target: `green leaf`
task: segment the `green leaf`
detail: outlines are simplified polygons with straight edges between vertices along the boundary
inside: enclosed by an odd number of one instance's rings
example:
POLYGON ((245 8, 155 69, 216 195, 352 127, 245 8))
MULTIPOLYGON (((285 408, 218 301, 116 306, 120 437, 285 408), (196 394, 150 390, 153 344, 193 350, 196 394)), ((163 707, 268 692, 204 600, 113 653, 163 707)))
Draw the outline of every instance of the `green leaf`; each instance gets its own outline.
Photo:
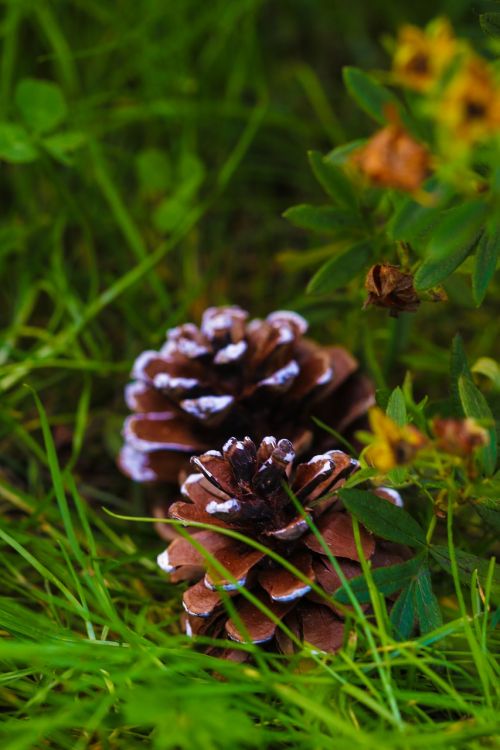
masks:
POLYGON ((153 222, 156 229, 160 232, 164 233, 172 231, 179 225, 189 209, 189 202, 175 195, 161 201, 153 213, 153 222))
MULTIPOLYGON (((488 574, 489 564, 489 560, 478 557, 469 553, 465 553, 458 549, 455 549, 457 564, 458 574, 460 581, 469 586, 471 585, 471 580, 474 570, 478 571, 480 582, 484 586, 488 574)), ((430 547, 430 552, 436 561, 446 572, 451 573, 451 561, 449 551, 447 547, 439 545, 434 545, 430 547)), ((495 564, 492 585, 492 593, 498 601, 500 595, 500 565, 495 564)))
POLYGON ((389 106, 399 110, 399 102, 393 93, 384 87, 371 76, 354 67, 345 67, 343 70, 344 83, 348 91, 351 96, 363 110, 377 121, 382 124, 387 121, 386 111, 389 106))
POLYGON ((480 357, 474 364, 472 367, 472 372, 481 374, 488 378, 492 383, 495 389, 496 390, 500 390, 500 366, 498 362, 488 357, 480 357))
POLYGON ((357 227, 359 220, 356 215, 343 209, 336 208, 328 206, 315 206, 306 204, 302 204, 291 208, 285 211, 283 216, 294 225, 301 228, 321 233, 337 233, 347 227, 357 227))
MULTIPOLYGON (((398 426, 403 426, 407 424, 408 420, 405 399, 401 388, 397 387, 391 394, 387 404, 386 413, 398 426)), ((388 472, 388 476, 391 482, 396 486, 401 485, 405 482, 408 474, 408 469, 403 466, 396 466, 388 472)))
POLYGON ((475 247, 480 235, 476 235, 470 244, 461 246, 452 253, 441 259, 427 258, 420 267, 415 275, 415 286, 417 290, 426 290, 440 283, 444 280, 459 267, 475 247))
POLYGON ((171 162, 168 156, 165 152, 155 148, 149 148, 140 152, 135 159, 136 170, 140 185, 142 190, 149 194, 160 194, 165 193, 168 188, 171 187, 173 179, 171 162))
POLYGON ((438 601, 432 589, 431 579, 429 570, 427 567, 421 570, 414 585, 414 597, 417 616, 420 624, 420 633, 425 634, 439 628, 442 624, 442 617, 438 601))
MULTIPOLYGON (((421 567, 424 561, 424 556, 419 555, 405 562, 383 567, 377 568, 371 571, 371 575, 377 589, 386 596, 398 591, 409 582, 414 579, 421 567)), ((365 603, 370 601, 370 594, 368 584, 364 574, 349 580, 349 587, 360 603, 365 603)), ((347 591, 342 585, 334 592, 334 598, 341 603, 349 603, 349 596, 347 591)))
POLYGON ((488 498, 500 503, 500 470, 495 475, 484 479, 478 483, 473 485, 471 489, 471 497, 476 498, 488 498))
POLYGON ((427 251, 429 259, 442 261, 453 255, 462 248, 470 246, 484 226, 488 209, 486 204, 482 201, 472 201, 455 206, 444 213, 429 243, 427 251))
POLYGON ((15 102, 24 121, 29 128, 39 133, 44 133, 52 130, 65 119, 67 112, 67 106, 61 90, 54 82, 29 78, 25 78, 18 84, 15 94, 15 102))
POLYGON ((403 426, 407 424, 408 421, 405 401, 403 393, 400 387, 396 387, 392 393, 389 399, 386 411, 387 415, 399 426, 403 426))
POLYGON ((394 505, 388 501, 369 492, 355 489, 340 490, 339 494, 348 510, 356 516, 363 525, 382 538, 414 547, 426 547, 426 538, 423 529, 405 510, 394 505))
POLYGON ((326 160, 331 164, 341 167, 349 162, 354 152, 366 145, 368 139, 366 137, 362 139, 358 139, 346 143, 336 147, 326 155, 326 160))
POLYGON ((31 141, 30 137, 23 127, 15 124, 5 123, 0 123, 0 158, 11 163, 28 163, 38 159, 38 151, 31 141))
POLYGON ((457 333, 453 339, 450 355, 450 369, 451 389, 454 407, 454 414, 459 417, 463 416, 463 410, 460 398, 458 386, 458 382, 461 375, 465 376, 472 381, 472 375, 467 360, 463 344, 463 338, 457 333))
POLYGON ((482 459, 482 463, 486 473, 490 475, 494 472, 496 464, 497 452, 497 445, 495 425, 493 416, 489 406, 484 396, 470 379, 463 375, 459 379, 458 384, 460 399, 466 416, 479 420, 484 420, 492 425, 488 430, 489 438, 489 444, 481 448, 480 454, 482 459))
POLYGON ((489 283, 495 272, 498 259, 500 256, 500 230, 491 235, 486 232, 482 235, 478 243, 475 254, 475 260, 472 278, 472 288, 474 301, 478 307, 481 304, 485 296, 489 283))
POLYGON ((370 244, 366 242, 359 242, 341 254, 335 256, 324 264, 313 277, 309 283, 307 289, 307 293, 322 294, 334 291, 344 286, 365 269, 369 263, 372 253, 372 248, 370 244))
POLYGON ((479 19, 482 30, 487 34, 493 37, 500 37, 500 12, 487 12, 479 15, 479 19))
POLYGON ((73 163, 71 156, 73 152, 81 148, 86 142, 86 136, 83 132, 75 131, 68 131, 55 134, 43 139, 43 145, 48 152, 56 159, 62 163, 69 166, 73 163))
POLYGON ((475 504, 474 506, 478 513, 488 526, 500 532, 500 501, 496 500, 492 500, 484 498, 481 502, 475 504))
POLYGON ((426 237, 433 228, 439 221, 440 210, 435 207, 424 206, 416 202, 413 198, 404 197, 388 224, 387 231, 394 240, 399 240, 412 243, 416 243, 426 237))
POLYGON ((416 617, 416 610, 414 590, 415 586, 413 581, 406 585, 393 605, 390 615, 390 620, 399 640, 407 640, 410 636, 414 628, 416 617))
POLYGON ((344 173, 342 169, 329 162, 318 152, 311 151, 308 155, 313 172, 325 191, 332 199, 335 202, 346 208, 357 211, 357 199, 353 188, 349 180, 344 173))

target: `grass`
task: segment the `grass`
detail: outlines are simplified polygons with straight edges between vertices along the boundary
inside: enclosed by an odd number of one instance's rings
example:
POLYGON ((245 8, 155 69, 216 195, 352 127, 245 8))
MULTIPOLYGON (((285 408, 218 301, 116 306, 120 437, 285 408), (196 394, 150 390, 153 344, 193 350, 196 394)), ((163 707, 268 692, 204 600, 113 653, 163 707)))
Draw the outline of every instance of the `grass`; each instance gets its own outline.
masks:
POLYGON ((340 65, 382 66, 384 58, 379 38, 405 20, 425 21, 440 9, 465 26, 471 18, 467 3, 423 2, 413 9, 388 0, 344 4, 299 0, 279 6, 257 0, 171 3, 160 0, 114 3, 11 0, 2 4, 0 68, 0 117, 17 123, 16 86, 25 77, 47 78, 59 84, 69 108, 62 131, 79 134, 81 143, 63 164, 44 149, 32 164, 2 164, 0 238, 2 292, 0 466, 0 693, 2 746, 10 750, 53 749, 286 747, 312 749, 384 746, 390 750, 494 747, 498 731, 494 655, 499 640, 477 588, 440 592, 445 626, 404 644, 392 640, 383 607, 371 625, 360 611, 351 616, 351 635, 345 649, 332 659, 307 652, 288 661, 260 652, 254 667, 216 661, 198 652, 179 630, 180 590, 158 573, 154 558, 162 548, 150 524, 117 517, 144 517, 149 497, 163 490, 138 488, 119 474, 115 462, 125 410, 122 395, 132 360, 141 350, 159 345, 168 326, 196 317, 206 305, 229 301, 248 306, 255 315, 285 306, 305 312, 317 336, 355 349, 380 388, 395 387, 409 365, 421 390, 437 400, 446 396, 449 338, 459 326, 467 337, 469 361, 492 354, 500 329, 492 301, 474 311, 460 279, 450 286, 448 315, 437 325, 434 309, 423 311, 417 326, 361 312, 359 299, 306 297, 304 290, 311 264, 322 262, 280 215, 290 205, 318 197, 305 155, 310 148, 322 150, 366 131, 364 121, 349 103, 340 84, 340 65))

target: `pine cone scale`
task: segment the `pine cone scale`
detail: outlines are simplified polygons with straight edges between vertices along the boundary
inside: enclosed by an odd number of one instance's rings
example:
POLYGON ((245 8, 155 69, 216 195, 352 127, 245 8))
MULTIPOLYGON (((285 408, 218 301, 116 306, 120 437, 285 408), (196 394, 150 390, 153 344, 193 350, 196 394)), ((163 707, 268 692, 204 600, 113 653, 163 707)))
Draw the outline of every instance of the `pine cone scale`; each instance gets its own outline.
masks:
POLYGON ((311 589, 311 583, 315 578, 315 574, 312 563, 312 556, 304 551, 301 551, 290 558, 290 563, 306 577, 311 582, 308 584, 298 578, 291 572, 283 568, 277 568, 265 570, 259 573, 258 579, 260 584, 273 601, 287 602, 293 601, 307 594, 311 589))
POLYGON ((302 628, 302 639, 314 647, 323 652, 332 653, 338 650, 342 646, 344 635, 344 623, 335 616, 329 608, 320 604, 309 604, 309 606, 303 608, 301 612, 302 628))
POLYGON ((203 523, 221 527, 225 527, 225 522, 207 513, 199 507, 191 503, 180 501, 173 503, 169 508, 168 513, 171 518, 182 522, 186 525, 194 523, 203 523))
MULTIPOLYGON (((351 517, 347 513, 333 509, 325 513, 317 524, 318 531, 333 556, 359 561, 359 555, 355 543, 351 517)), ((362 549, 366 559, 370 558, 375 550, 375 541, 373 536, 360 525, 359 529, 362 549)), ((305 538, 305 543, 309 549, 320 554, 326 555, 324 548, 317 537, 312 532, 305 538)))
POLYGON ((196 451, 205 450, 207 446, 186 422, 182 421, 176 414, 168 413, 155 413, 140 415, 133 415, 127 418, 124 425, 124 433, 128 446, 139 452, 168 451, 185 453, 189 455, 196 451))
POLYGON ((209 564, 205 579, 206 586, 212 589, 219 587, 227 591, 235 590, 245 585, 249 573, 254 566, 264 558, 265 553, 255 549, 239 544, 229 544, 215 552, 214 557, 221 566, 228 572, 230 577, 227 577, 219 572, 219 570, 209 564))
MULTIPOLYGON (((184 540, 175 540, 159 558, 160 566, 185 579, 193 571, 195 583, 184 594, 183 600, 188 631, 219 637, 224 630, 229 638, 240 642, 271 643, 286 654, 295 648, 292 642, 277 631, 275 622, 242 594, 243 587, 292 630, 299 640, 306 641, 321 650, 338 648, 343 638, 342 610, 329 598, 342 582, 330 563, 327 553, 334 554, 346 577, 351 578, 361 573, 351 518, 337 501, 336 492, 350 474, 358 469, 358 463, 340 451, 330 451, 294 468, 294 454, 290 441, 266 437, 257 448, 249 438, 228 440, 221 451, 210 451, 192 460, 194 467, 204 471, 194 473, 184 482, 183 491, 186 501, 175 502, 169 514, 187 524, 195 520, 207 519, 222 528, 236 530, 257 542, 289 563, 291 570, 263 550, 212 531, 195 532, 193 536, 214 558, 211 563, 198 552, 190 553, 184 540), (304 513, 312 507, 318 529, 322 535, 326 550, 310 530, 306 518, 298 513, 291 499, 291 493, 299 494, 304 513), (222 590, 228 592, 243 627, 241 633, 237 620, 228 619, 223 606, 222 590)), ((383 565, 398 558, 398 549, 378 548, 375 538, 360 525, 361 544, 365 557, 383 565)))
MULTIPOLYGON (((314 572, 319 584, 327 594, 332 595, 343 583, 327 558, 316 558, 314 561, 314 572)), ((362 571, 361 566, 356 562, 349 560, 340 558, 338 562, 344 576, 348 579, 361 575, 362 571)))
POLYGON ((313 441, 333 448, 334 438, 316 427, 310 417, 313 405, 323 420, 335 426, 342 420, 342 430, 365 412, 374 391, 365 384, 362 403, 354 404, 351 398, 358 398, 358 391, 346 391, 340 402, 336 397, 339 388, 359 380, 357 361, 341 347, 324 347, 303 337, 308 327, 306 321, 295 313, 283 311, 270 314, 265 320, 248 320, 248 313, 236 307, 222 307, 205 310, 201 325, 185 324, 169 330, 166 343, 159 351, 148 350, 139 356, 132 370, 133 382, 126 387, 126 401, 133 414, 125 423, 123 432, 125 443, 119 463, 124 473, 139 481, 171 481, 177 478, 173 474, 187 469, 189 456, 199 454, 214 445, 221 445, 234 434, 241 439, 246 433, 259 442, 265 436, 271 424, 278 435, 288 435, 297 450, 308 451, 313 441), (330 418, 330 408, 338 412, 334 420, 330 418))
POLYGON ((215 611, 223 605, 219 594, 205 585, 202 579, 183 594, 183 605, 187 614, 193 617, 207 618, 213 615, 215 611))
MULTIPOLYGON (((271 620, 268 616, 252 603, 245 599, 238 608, 238 615, 244 627, 245 632, 241 632, 237 625, 232 620, 228 620, 225 626, 228 636, 233 640, 242 643, 247 642, 247 634, 253 644, 257 645, 268 642, 274 637, 277 628, 277 624, 271 620)), ((276 602, 266 599, 263 603, 280 621, 290 610, 293 606, 293 603, 286 603, 276 602)))

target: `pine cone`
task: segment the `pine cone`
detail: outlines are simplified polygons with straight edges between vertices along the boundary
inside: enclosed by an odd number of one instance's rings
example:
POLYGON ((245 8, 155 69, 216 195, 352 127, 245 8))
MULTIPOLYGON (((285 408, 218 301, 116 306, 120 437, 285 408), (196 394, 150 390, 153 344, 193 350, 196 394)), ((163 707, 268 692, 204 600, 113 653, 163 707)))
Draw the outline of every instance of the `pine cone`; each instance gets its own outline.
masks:
MULTIPOLYGON (((290 496, 291 491, 315 523, 329 549, 347 578, 362 574, 351 519, 335 493, 358 467, 358 462, 341 451, 331 450, 293 468, 295 454, 290 440, 265 437, 258 448, 248 437, 241 441, 231 437, 220 452, 212 450, 190 460, 198 472, 189 475, 180 490, 187 500, 174 503, 169 512, 170 517, 186 523, 201 522, 240 532, 279 554, 330 596, 342 584, 317 537, 311 532, 304 515, 299 514, 290 496)), ((325 652, 335 652, 342 645, 344 625, 341 612, 330 599, 325 599, 263 552, 216 531, 193 531, 192 538, 206 549, 231 575, 227 579, 207 563, 204 557, 187 539, 177 538, 158 558, 158 565, 171 575, 171 581, 198 580, 183 595, 187 634, 201 634, 246 643, 246 634, 254 644, 267 643, 272 650, 290 653, 295 649, 292 640, 238 590, 244 586, 281 620, 298 638, 325 652), (237 623, 228 618, 218 589, 229 593, 246 633, 240 632, 237 623)), ((381 542, 360 526, 361 543, 365 557, 371 560, 373 567, 401 562, 405 555, 404 550, 381 542)), ((381 490, 380 495, 399 505, 402 501, 394 490, 381 490)))
POLYGON ((347 351, 338 347, 324 347, 303 337, 308 325, 302 317, 292 312, 274 312, 265 319, 248 321, 248 313, 238 307, 211 307, 204 312, 200 328, 190 323, 168 330, 166 343, 160 351, 146 351, 139 356, 132 371, 133 382, 126 389, 126 403, 135 413, 126 420, 123 431, 125 442, 119 461, 122 471, 133 479, 144 482, 177 482, 180 470, 189 468, 189 457, 225 442, 232 434, 241 437, 248 435, 258 442, 271 431, 280 436, 289 435, 297 453, 318 452, 334 446, 332 438, 314 425, 310 415, 315 414, 337 431, 344 431, 373 404, 373 389, 368 380, 357 373, 357 362, 347 351))

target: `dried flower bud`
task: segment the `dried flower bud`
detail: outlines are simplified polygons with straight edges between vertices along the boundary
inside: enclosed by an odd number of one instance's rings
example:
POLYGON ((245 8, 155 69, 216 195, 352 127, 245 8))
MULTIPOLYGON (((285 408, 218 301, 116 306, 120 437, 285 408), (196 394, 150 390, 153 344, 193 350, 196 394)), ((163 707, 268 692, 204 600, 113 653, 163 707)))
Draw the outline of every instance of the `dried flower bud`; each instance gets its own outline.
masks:
POLYGON ((353 161, 372 183, 380 186, 389 187, 411 192, 417 191, 427 176, 429 169, 430 158, 428 150, 409 135, 399 123, 392 123, 375 133, 365 146, 354 154, 353 161))
POLYGON ((446 419, 441 418, 437 418, 433 421, 432 428, 437 439, 435 444, 443 451, 450 454, 465 457, 471 455, 474 450, 487 444, 489 439, 488 432, 483 428, 472 418, 463 419, 463 420, 450 418, 446 419))
POLYGON ((388 264, 375 264, 368 272, 365 282, 365 287, 369 293, 364 306, 365 308, 371 305, 390 309, 390 316, 397 317, 400 312, 415 312, 421 302, 414 288, 412 274, 401 271, 395 266, 388 264))

